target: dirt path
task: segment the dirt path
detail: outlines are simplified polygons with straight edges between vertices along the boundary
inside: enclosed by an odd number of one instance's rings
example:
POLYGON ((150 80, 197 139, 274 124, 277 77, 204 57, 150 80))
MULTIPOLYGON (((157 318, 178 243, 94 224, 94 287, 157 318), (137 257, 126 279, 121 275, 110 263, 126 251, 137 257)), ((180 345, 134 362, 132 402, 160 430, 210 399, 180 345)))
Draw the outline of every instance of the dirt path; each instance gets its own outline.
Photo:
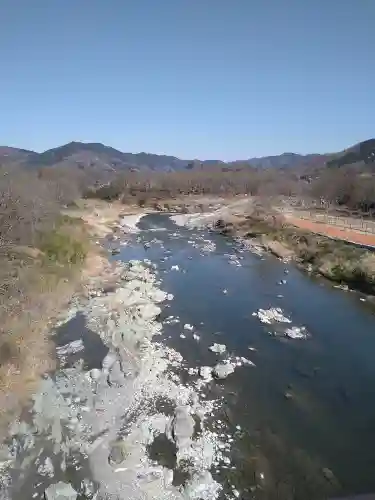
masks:
POLYGON ((352 242, 357 244, 375 247, 375 234, 368 234, 354 230, 339 227, 309 220, 303 219, 290 215, 284 214, 288 222, 297 227, 334 238, 352 242))

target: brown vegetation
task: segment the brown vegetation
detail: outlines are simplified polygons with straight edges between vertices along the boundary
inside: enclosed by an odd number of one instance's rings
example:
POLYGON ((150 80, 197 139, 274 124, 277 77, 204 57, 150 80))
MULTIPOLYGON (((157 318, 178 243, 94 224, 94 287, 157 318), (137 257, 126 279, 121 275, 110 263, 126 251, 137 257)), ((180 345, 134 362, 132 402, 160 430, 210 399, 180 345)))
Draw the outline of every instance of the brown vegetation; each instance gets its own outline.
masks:
POLYGON ((147 173, 133 172, 118 176, 113 182, 99 188, 86 191, 86 197, 97 197, 109 200, 119 200, 125 203, 134 202, 141 206, 149 206, 161 210, 173 206, 173 201, 185 196, 218 196, 222 198, 245 194, 260 203, 249 203, 248 207, 232 220, 225 218, 220 229, 223 233, 235 233, 247 237, 257 237, 268 250, 284 258, 293 254, 297 261, 313 270, 335 281, 349 283, 353 286, 374 294, 375 276, 375 264, 373 256, 367 250, 353 247, 341 241, 333 241, 326 236, 312 233, 292 226, 281 214, 273 209, 280 199, 297 202, 306 207, 344 207, 350 210, 357 210, 360 214, 369 216, 369 210, 375 209, 375 178, 370 170, 365 171, 363 165, 356 164, 338 169, 322 170, 315 174, 315 178, 300 174, 295 170, 265 170, 242 167, 231 169, 215 166, 169 173, 147 173))
POLYGON ((319 234, 292 226, 285 217, 269 209, 264 209, 258 204, 249 209, 247 213, 241 216, 231 217, 230 221, 221 220, 216 223, 216 228, 225 234, 239 235, 248 238, 254 238, 256 242, 282 259, 292 258, 309 271, 320 274, 333 281, 347 285, 370 294, 375 294, 375 255, 364 248, 356 247, 341 240, 335 240, 323 234, 319 234))
POLYGON ((91 198, 100 198, 108 201, 121 199, 124 203, 135 202, 142 206, 149 205, 161 200, 171 199, 184 195, 227 196, 242 195, 270 197, 279 196, 301 200, 315 207, 342 207, 367 213, 375 208, 375 175, 369 166, 362 164, 355 164, 346 167, 329 169, 325 168, 308 172, 297 169, 257 169, 249 166, 223 167, 219 165, 207 166, 201 168, 171 172, 128 172, 118 175, 110 182, 104 185, 86 190, 85 196, 91 198))
MULTIPOLYGON (((111 181, 102 185, 100 175, 96 180, 88 167, 66 170, 61 166, 26 169, 14 166, 0 170, 0 405, 5 408, 4 398, 18 400, 19 395, 25 393, 35 379, 48 365, 49 344, 46 334, 50 326, 50 320, 70 297, 88 249, 89 234, 84 229, 89 223, 92 235, 103 236, 108 232, 108 223, 116 218, 124 204, 165 210, 176 209, 176 200, 188 195, 195 198, 195 208, 204 210, 211 205, 211 199, 224 199, 239 195, 262 201, 249 204, 248 211, 222 222, 221 231, 261 238, 264 246, 280 256, 294 254, 298 261, 335 280, 348 282, 374 290, 373 257, 369 253, 309 232, 290 227, 280 215, 272 210, 273 197, 306 201, 312 206, 340 206, 367 212, 375 208, 375 178, 371 170, 360 165, 308 172, 296 169, 262 169, 239 164, 228 165, 218 164, 209 166, 198 164, 176 172, 129 171, 111 174, 111 181), (86 199, 84 205, 75 203, 83 192, 86 199), (105 209, 97 210, 98 199, 105 201, 105 209)), ((99 264, 95 259, 89 259, 93 268, 99 264)))
POLYGON ((67 182, 41 178, 36 172, 27 172, 16 169, 12 171, 0 171, 0 377, 0 403, 3 414, 14 410, 17 405, 28 392, 39 375, 50 366, 49 345, 47 333, 51 320, 68 301, 76 284, 79 270, 88 250, 89 241, 82 221, 70 217, 61 213, 61 208, 72 202, 71 195, 74 191, 67 182))
POLYGON ((151 173, 129 172, 118 176, 110 183, 97 188, 88 189, 85 193, 86 197, 100 198, 108 201, 118 199, 124 202, 135 201, 143 205, 160 200, 169 199, 183 195, 202 195, 231 196, 241 194, 256 195, 260 194, 266 196, 278 194, 289 196, 298 191, 300 184, 294 174, 286 174, 275 171, 259 171, 250 167, 231 170, 227 168, 207 167, 201 170, 188 170, 165 173, 151 173))

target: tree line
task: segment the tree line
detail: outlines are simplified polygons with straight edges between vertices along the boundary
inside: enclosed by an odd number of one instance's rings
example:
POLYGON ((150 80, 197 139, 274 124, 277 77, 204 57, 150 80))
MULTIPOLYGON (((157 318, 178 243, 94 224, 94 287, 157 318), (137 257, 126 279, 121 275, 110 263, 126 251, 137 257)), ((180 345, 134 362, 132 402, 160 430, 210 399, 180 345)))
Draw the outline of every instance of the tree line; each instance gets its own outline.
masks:
POLYGON ((375 209, 375 172, 368 168, 364 168, 362 163, 338 168, 324 168, 311 173, 301 172, 297 169, 257 169, 249 167, 239 168, 232 170, 216 166, 172 172, 129 172, 118 174, 112 181, 100 186, 92 187, 84 191, 84 195, 88 197, 96 197, 108 200, 120 199, 125 203, 138 200, 144 203, 152 199, 174 198, 178 196, 191 194, 198 195, 212 195, 229 196, 245 194, 252 196, 277 196, 296 197, 314 200, 323 200, 328 204, 347 207, 352 210, 367 212, 375 209))

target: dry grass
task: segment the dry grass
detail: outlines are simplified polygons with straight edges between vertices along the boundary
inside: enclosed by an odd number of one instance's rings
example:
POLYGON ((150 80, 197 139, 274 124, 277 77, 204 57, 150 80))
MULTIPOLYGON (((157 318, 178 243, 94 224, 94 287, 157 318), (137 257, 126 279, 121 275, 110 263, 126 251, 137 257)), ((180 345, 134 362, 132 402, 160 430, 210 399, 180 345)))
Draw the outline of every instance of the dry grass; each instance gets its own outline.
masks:
POLYGON ((218 227, 223 234, 230 234, 257 239, 263 247, 282 258, 294 258, 302 265, 312 271, 320 274, 333 281, 348 284, 352 287, 370 294, 375 294, 375 254, 363 248, 356 247, 344 241, 332 239, 324 235, 300 229, 289 224, 287 219, 280 214, 267 207, 255 204, 247 206, 247 212, 229 215, 219 222, 218 227))
POLYGON ((78 200, 76 208, 67 210, 65 213, 71 217, 80 218, 87 226, 91 236, 93 236, 101 238, 112 232, 112 227, 118 220, 121 215, 139 213, 140 209, 137 205, 130 205, 126 206, 118 201, 109 202, 93 199, 87 199, 85 200, 78 200))
POLYGON ((2 280, 0 320, 0 430, 15 415, 28 399, 41 375, 54 367, 54 363, 49 335, 57 316, 68 304, 73 294, 83 285, 83 281, 100 272, 105 264, 105 257, 100 254, 100 248, 92 243, 92 235, 99 236, 111 230, 109 226, 119 218, 119 206, 106 207, 96 205, 97 215, 93 216, 96 223, 91 224, 90 207, 85 206, 65 213, 56 223, 54 229, 46 233, 41 233, 38 238, 38 247, 15 246, 0 256, 2 280))
POLYGON ((2 320, 0 342, 0 415, 3 422, 7 421, 6 416, 11 416, 23 403, 33 389, 36 382, 41 374, 53 367, 48 333, 53 320, 61 310, 68 302, 75 288, 78 278, 77 272, 71 268, 48 264, 43 256, 19 270, 19 280, 22 285, 22 296, 7 305, 7 314, 2 320))

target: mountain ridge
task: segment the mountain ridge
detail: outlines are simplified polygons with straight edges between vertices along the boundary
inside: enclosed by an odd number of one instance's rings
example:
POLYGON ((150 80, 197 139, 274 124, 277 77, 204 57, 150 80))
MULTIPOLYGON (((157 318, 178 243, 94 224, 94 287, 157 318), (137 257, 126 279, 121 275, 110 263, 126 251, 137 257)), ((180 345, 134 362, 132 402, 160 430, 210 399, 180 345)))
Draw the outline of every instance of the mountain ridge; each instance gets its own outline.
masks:
POLYGON ((87 170, 93 173, 131 171, 152 171, 163 172, 212 167, 217 166, 229 168, 236 167, 244 168, 249 167, 260 169, 320 168, 330 164, 342 165, 345 158, 353 158, 353 154, 348 157, 348 151, 361 151, 364 145, 371 145, 375 152, 375 140, 371 139, 357 144, 339 153, 325 154, 308 154, 304 155, 291 152, 287 152, 277 155, 250 158, 245 160, 237 160, 230 162, 224 162, 220 160, 186 160, 170 155, 162 155, 144 152, 134 153, 127 153, 101 143, 94 143, 74 141, 45 151, 41 153, 25 149, 4 146, 0 146, 0 165, 16 164, 26 168, 52 168, 57 167, 87 170), (336 159, 343 157, 342 162, 336 159))

